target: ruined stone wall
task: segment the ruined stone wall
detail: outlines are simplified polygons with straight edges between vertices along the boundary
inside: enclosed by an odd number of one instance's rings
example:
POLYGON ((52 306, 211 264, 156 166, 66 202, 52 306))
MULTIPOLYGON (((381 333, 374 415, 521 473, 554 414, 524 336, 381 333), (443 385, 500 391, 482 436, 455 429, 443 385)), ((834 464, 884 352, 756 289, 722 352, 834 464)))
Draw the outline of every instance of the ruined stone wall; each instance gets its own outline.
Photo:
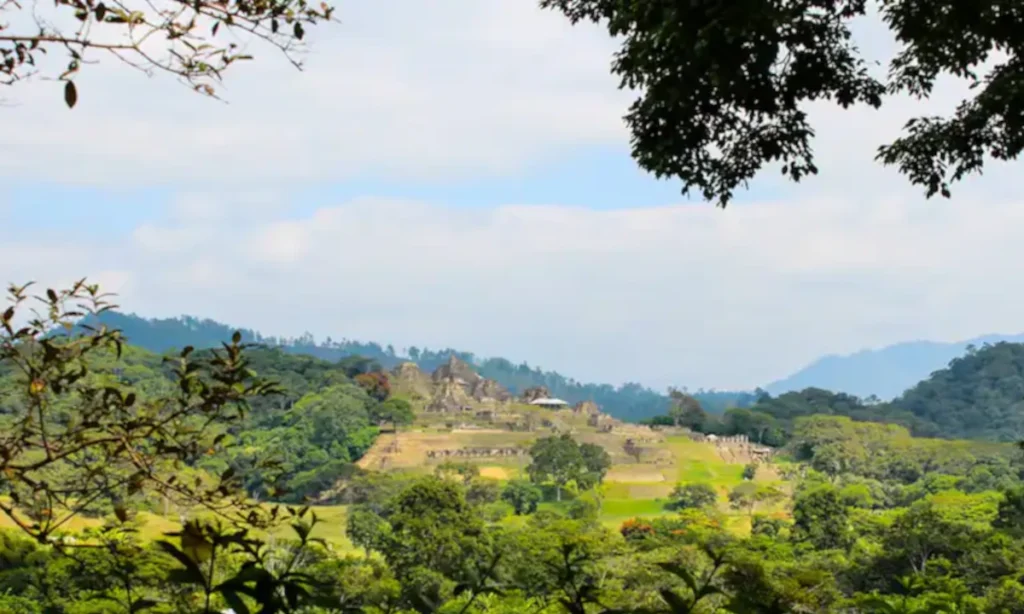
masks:
POLYGON ((741 445, 749 444, 749 439, 747 435, 735 435, 731 436, 719 436, 717 439, 717 443, 726 444, 743 444, 741 445))
POLYGON ((654 430, 647 426, 614 422, 615 423, 608 423, 612 425, 611 433, 615 435, 619 435, 632 440, 637 444, 654 444, 664 442, 664 435, 654 430))
POLYGON ((427 451, 427 458, 432 459, 463 458, 515 457, 524 456, 528 454, 528 450, 521 448, 503 447, 505 448, 460 448, 431 450, 427 451))
POLYGON ((719 444, 735 444, 746 445, 750 444, 748 435, 738 435, 726 436, 708 435, 691 431, 686 433, 693 441, 700 442, 707 442, 719 444))

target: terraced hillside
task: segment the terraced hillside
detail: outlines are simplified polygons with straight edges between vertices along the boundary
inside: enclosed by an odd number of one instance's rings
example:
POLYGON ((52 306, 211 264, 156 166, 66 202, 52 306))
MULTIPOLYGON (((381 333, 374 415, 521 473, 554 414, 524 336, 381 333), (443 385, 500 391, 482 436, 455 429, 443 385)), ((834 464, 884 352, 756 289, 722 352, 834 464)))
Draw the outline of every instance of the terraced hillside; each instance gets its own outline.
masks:
MULTIPOLYGON (((729 511, 727 494, 743 481, 744 466, 756 460, 761 461, 755 481, 776 483, 788 493, 788 486, 780 477, 777 464, 765 456, 764 449, 741 438, 705 439, 681 429, 650 427, 624 423, 603 413, 591 403, 563 409, 546 409, 523 402, 486 383, 467 366, 454 359, 433 374, 424 374, 413 364, 397 366, 391 377, 396 394, 410 401, 417 415, 414 425, 381 436, 358 464, 365 470, 431 472, 446 460, 476 464, 482 476, 504 481, 523 476, 530 461, 528 450, 537 439, 554 434, 569 433, 579 442, 601 445, 613 460, 600 492, 602 517, 610 524, 638 515, 650 516, 664 513, 668 496, 678 484, 701 482, 711 484, 719 494, 721 509, 732 513, 738 528, 749 525, 749 513, 729 511), (486 388, 489 397, 478 393, 486 388)), ((785 504, 777 504, 772 508, 758 511, 784 513, 785 504)))

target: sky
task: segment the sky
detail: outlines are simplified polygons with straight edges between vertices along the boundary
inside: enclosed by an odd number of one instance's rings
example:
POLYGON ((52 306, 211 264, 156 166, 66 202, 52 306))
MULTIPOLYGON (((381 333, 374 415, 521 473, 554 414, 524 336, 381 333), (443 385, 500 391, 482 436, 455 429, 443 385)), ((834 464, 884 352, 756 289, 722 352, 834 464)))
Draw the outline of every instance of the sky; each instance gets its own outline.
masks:
MULTIPOLYGON (((599 27, 570 26, 563 17, 520 0, 379 0, 339 6, 340 23, 315 29, 300 73, 270 49, 252 45, 255 62, 232 67, 220 92, 226 103, 205 99, 170 79, 146 76, 106 57, 78 77, 79 103, 69 111, 53 81, 23 82, 5 92, 0 123, 0 279, 56 285, 85 276, 116 293, 123 310, 153 317, 193 314, 275 335, 311 334, 420 347, 453 347, 543 366, 586 381, 727 389, 752 388, 785 376, 824 354, 845 353, 907 340, 960 340, 982 334, 1023 332, 1024 285, 1016 283, 1024 251, 1019 165, 990 165, 984 174, 957 185, 952 200, 929 200, 894 171, 873 163, 875 147, 895 137, 909 116, 950 111, 966 90, 960 83, 943 82, 930 101, 890 98, 881 111, 811 105, 820 175, 793 185, 769 168, 727 209, 680 196, 680 185, 646 175, 631 161, 623 115, 634 94, 620 91, 608 67, 616 45, 599 27)), ((858 24, 858 41, 868 56, 884 61, 895 49, 876 19, 858 24)))

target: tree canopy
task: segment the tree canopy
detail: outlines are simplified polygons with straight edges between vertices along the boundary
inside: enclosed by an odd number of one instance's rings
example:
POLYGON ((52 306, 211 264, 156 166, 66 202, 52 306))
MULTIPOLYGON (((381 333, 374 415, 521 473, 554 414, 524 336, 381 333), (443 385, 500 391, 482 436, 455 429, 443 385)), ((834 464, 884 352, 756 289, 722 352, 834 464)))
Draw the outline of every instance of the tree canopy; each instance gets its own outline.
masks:
POLYGON ((578 444, 568 433, 557 436, 545 437, 537 440, 530 449, 532 461, 526 470, 535 483, 541 484, 549 482, 555 486, 557 499, 561 501, 563 489, 571 482, 584 489, 589 488, 601 482, 611 465, 610 455, 601 447, 590 443, 578 444))
POLYGON ((950 185, 971 173, 980 173, 986 159, 1014 160, 1024 147, 1024 57, 1024 14, 1016 4, 997 1, 966 3, 949 0, 901 0, 877 3, 878 12, 900 47, 885 76, 876 73, 853 39, 852 22, 875 12, 866 0, 800 0, 738 3, 721 0, 619 2, 611 0, 541 0, 542 6, 560 11, 573 20, 601 23, 622 42, 611 71, 621 79, 621 86, 641 92, 625 117, 632 135, 632 152, 639 165, 657 176, 681 179, 684 194, 694 190, 723 206, 765 166, 779 164, 783 174, 795 181, 818 172, 812 145, 815 131, 806 111, 807 102, 826 99, 845 109, 856 104, 879 108, 891 93, 929 98, 939 77, 949 75, 968 81, 974 93, 947 116, 916 117, 907 122, 902 135, 878 148, 877 161, 895 167, 928 195, 950 196, 950 185), (988 62, 995 64, 985 73, 981 67, 988 62))

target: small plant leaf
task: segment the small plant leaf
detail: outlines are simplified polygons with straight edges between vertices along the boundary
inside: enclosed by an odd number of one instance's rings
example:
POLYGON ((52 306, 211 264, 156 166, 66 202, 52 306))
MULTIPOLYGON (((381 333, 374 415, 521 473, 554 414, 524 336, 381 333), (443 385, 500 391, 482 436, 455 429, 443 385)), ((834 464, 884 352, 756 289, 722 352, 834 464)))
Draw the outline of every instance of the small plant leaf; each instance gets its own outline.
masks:
POLYGON ((74 108, 78 99, 77 89, 73 81, 66 81, 64 89, 64 100, 68 107, 69 108, 74 108))

